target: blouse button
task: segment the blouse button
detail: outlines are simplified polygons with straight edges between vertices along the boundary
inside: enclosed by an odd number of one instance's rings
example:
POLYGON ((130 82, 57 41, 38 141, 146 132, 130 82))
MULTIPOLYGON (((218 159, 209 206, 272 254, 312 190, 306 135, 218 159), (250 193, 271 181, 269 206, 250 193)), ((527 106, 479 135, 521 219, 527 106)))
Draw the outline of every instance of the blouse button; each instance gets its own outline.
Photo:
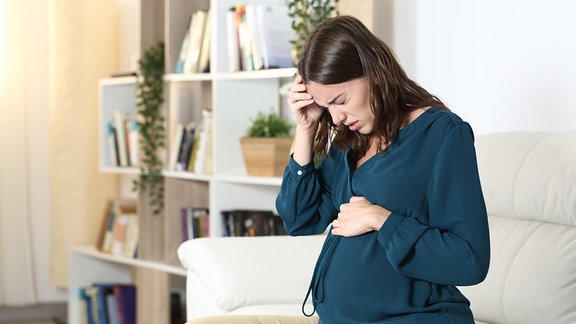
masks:
POLYGON ((298 170, 297 173, 297 175, 302 175, 303 171, 302 173, 302 170, 298 170))

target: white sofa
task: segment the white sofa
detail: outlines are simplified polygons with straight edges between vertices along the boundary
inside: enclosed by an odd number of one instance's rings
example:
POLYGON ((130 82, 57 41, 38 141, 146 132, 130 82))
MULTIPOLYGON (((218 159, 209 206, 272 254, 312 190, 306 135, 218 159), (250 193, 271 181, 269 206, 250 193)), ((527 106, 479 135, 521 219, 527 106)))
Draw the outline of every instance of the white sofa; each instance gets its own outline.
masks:
MULTIPOLYGON (((576 323, 576 132, 514 132, 478 136, 476 142, 480 173, 489 214, 491 234, 491 266, 486 280, 479 285, 460 288, 470 300, 477 323, 561 324, 576 323)), ((187 320, 214 315, 251 314, 301 315, 301 302, 307 290, 313 267, 323 241, 323 236, 303 237, 271 236, 273 237, 195 239, 182 244, 178 251, 179 258, 187 271, 187 320)))

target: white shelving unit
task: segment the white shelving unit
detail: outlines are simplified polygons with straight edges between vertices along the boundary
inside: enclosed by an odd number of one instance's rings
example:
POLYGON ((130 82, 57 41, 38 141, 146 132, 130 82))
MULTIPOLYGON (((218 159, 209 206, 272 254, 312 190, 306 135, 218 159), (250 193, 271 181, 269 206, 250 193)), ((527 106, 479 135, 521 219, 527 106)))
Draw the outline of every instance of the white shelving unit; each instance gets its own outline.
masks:
MULTIPOLYGON (((163 223, 157 234, 164 237, 163 258, 154 261, 122 258, 101 253, 92 247, 76 247, 70 251, 69 308, 69 324, 80 323, 77 292, 79 288, 97 282, 110 282, 135 283, 139 289, 161 293, 168 291, 169 286, 186 276, 176 257, 176 250, 180 243, 180 223, 179 212, 181 207, 208 207, 210 211, 210 236, 222 236, 224 231, 221 211, 237 208, 275 210, 274 203, 282 178, 253 177, 247 176, 239 142, 252 118, 260 111, 268 112, 272 110, 282 113, 285 100, 279 95, 279 88, 283 83, 291 81, 296 72, 293 68, 265 70, 246 72, 227 72, 226 12, 241 0, 164 0, 163 22, 166 56, 165 93, 167 149, 167 156, 174 140, 174 131, 177 124, 200 120, 202 109, 211 108, 213 112, 212 165, 212 174, 197 174, 180 171, 165 170, 165 206, 163 223), (212 24, 211 73, 173 74, 181 43, 193 12, 210 8, 212 12, 212 24), (152 271, 158 280, 140 280, 133 274, 138 271, 152 271)), ((123 176, 136 176, 140 171, 136 168, 124 168, 110 165, 106 145, 106 124, 113 119, 114 110, 120 109, 136 114, 136 77, 131 77, 101 79, 98 86, 100 96, 99 145, 99 172, 114 173, 123 176)), ((143 318, 141 311, 144 307, 154 318, 147 317, 140 323, 169 323, 165 311, 168 306, 168 296, 160 300, 155 297, 138 294, 138 318, 143 318)), ((266 4, 283 3, 283 0, 250 0, 255 4, 266 4)))

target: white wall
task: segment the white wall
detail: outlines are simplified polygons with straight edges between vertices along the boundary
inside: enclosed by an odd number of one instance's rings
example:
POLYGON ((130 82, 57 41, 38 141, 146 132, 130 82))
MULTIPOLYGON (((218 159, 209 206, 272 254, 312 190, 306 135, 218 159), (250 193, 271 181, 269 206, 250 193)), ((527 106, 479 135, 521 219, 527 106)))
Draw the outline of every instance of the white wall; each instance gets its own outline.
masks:
POLYGON ((451 0, 395 0, 395 28, 393 45, 410 75, 424 87, 444 100, 452 109, 471 124, 477 134, 516 130, 576 130, 576 41, 574 41, 576 2, 569 0, 495 0, 473 1, 451 0))
POLYGON ((140 16, 141 6, 139 0, 117 0, 120 18, 120 47, 119 45, 120 53, 118 53, 120 60, 120 72, 134 72, 138 67, 138 62, 140 54, 141 43, 140 36, 140 16))
POLYGON ((27 28, 26 45, 28 49, 26 60, 28 65, 27 74, 28 85, 26 91, 27 96, 28 136, 28 162, 30 166, 30 216, 32 220, 32 225, 34 256, 34 272, 37 297, 40 302, 51 302, 62 301, 66 299, 66 290, 53 287, 50 283, 50 230, 51 226, 50 177, 50 146, 49 75, 49 25, 49 6, 50 0, 26 0, 26 5, 30 7, 29 14, 26 21, 27 28))
MULTIPOLYGON (((38 55, 38 53, 49 53, 50 7, 51 0, 26 0, 26 5, 30 7, 26 30, 30 34, 27 38, 29 70, 27 70, 29 83, 26 91, 28 96, 28 133, 29 144, 28 159, 31 167, 30 182, 31 218, 33 222, 32 229, 35 254, 34 258, 35 266, 36 293, 40 302, 45 303, 65 301, 67 297, 66 290, 54 287, 50 283, 50 246, 51 238, 50 231, 51 227, 50 176, 49 170, 50 152, 50 116, 49 105, 50 101, 49 92, 49 55, 38 55)), ((122 19, 121 24, 121 33, 122 45, 119 55, 121 59, 121 71, 131 71, 137 58, 140 45, 139 30, 139 20, 140 2, 136 0, 117 0, 122 19)))

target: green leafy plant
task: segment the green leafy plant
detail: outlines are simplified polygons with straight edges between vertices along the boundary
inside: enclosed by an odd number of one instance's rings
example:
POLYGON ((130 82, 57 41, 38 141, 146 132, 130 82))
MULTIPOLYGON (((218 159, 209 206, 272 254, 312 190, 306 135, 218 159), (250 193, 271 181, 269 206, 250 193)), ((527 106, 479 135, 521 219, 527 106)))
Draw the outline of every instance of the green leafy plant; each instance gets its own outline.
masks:
POLYGON ((300 55, 306 39, 315 26, 338 13, 336 6, 340 0, 289 0, 288 3, 289 15, 292 20, 292 28, 295 32, 295 39, 291 41, 294 51, 294 57, 297 61, 300 55))
POLYGON ((165 130, 163 112, 162 114, 164 87, 163 89, 164 59, 164 43, 161 41, 147 50, 139 62, 139 75, 137 100, 138 112, 138 127, 140 135, 140 144, 143 155, 139 180, 134 180, 134 188, 146 193, 150 199, 148 200, 154 214, 159 214, 163 211, 164 205, 164 184, 162 172, 163 165, 159 155, 159 149, 165 146, 165 130))
POLYGON ((260 111, 255 118, 251 119, 251 124, 248 128, 246 134, 247 137, 290 137, 291 135, 292 126, 289 121, 274 113, 273 112, 266 114, 260 111))

